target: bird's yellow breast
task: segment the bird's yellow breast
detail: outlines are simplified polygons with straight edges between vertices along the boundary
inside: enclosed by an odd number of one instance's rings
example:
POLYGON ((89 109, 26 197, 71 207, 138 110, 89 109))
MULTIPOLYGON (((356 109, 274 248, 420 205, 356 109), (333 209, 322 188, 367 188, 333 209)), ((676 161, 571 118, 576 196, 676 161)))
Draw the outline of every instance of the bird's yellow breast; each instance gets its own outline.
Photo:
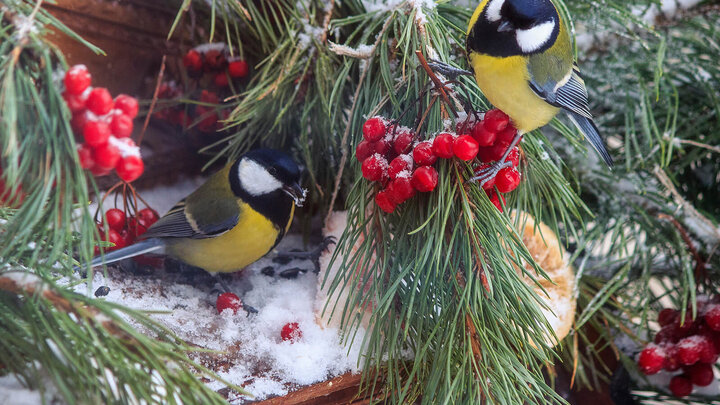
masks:
POLYGON ((469 59, 474 71, 476 80, 480 88, 491 104, 508 114, 516 128, 523 132, 528 132, 545 125, 556 115, 559 109, 549 104, 534 93, 528 84, 530 76, 527 67, 527 58, 523 56, 495 57, 471 52, 469 59))
MULTIPOLYGON (((237 225, 222 235, 213 238, 199 239, 190 239, 186 238, 168 241, 167 253, 191 265, 202 268, 210 272, 230 272, 237 271, 259 259, 270 251, 276 242, 281 230, 268 219, 243 202, 239 202, 241 213, 237 225)), ((283 231, 287 231, 292 220, 294 211, 293 205, 288 223, 283 231)))

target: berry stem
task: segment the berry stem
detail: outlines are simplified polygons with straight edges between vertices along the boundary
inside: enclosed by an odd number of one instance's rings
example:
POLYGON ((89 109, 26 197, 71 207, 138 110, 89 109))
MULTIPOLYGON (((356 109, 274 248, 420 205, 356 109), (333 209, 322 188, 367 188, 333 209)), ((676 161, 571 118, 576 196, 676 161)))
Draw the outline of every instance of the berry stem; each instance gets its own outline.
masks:
POLYGON ((166 55, 163 55, 160 68, 157 79, 156 84, 151 102, 146 116, 143 125, 140 135, 138 138, 137 144, 138 148, 142 142, 151 117, 159 96, 159 92, 163 79, 166 62, 166 55))
POLYGON ((428 64, 425 58, 420 50, 416 50, 416 54, 421 64, 431 80, 432 80, 436 88, 440 93, 443 98, 443 100, 448 106, 452 112, 454 117, 458 119, 458 115, 453 104, 451 103, 446 91, 445 85, 441 82, 437 76, 432 70, 428 64))

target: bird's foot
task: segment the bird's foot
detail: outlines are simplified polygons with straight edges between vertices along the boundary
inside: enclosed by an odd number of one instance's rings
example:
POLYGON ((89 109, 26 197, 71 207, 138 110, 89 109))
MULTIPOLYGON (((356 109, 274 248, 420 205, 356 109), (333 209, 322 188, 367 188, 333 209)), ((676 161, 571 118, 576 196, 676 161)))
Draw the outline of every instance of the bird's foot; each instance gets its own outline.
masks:
POLYGON ((503 162, 497 162, 487 167, 482 169, 475 172, 475 176, 468 180, 479 184, 477 185, 482 188, 487 182, 495 178, 499 171, 507 167, 513 166, 510 161, 505 161, 503 162))
POLYGON ((323 241, 315 248, 309 251, 291 252, 283 252, 278 254, 275 258, 286 259, 294 259, 311 260, 315 267, 315 273, 318 273, 320 269, 319 258, 323 252, 327 249, 329 245, 337 243, 334 237, 330 236, 323 239, 323 241))
POLYGON ((441 74, 445 76, 450 80, 455 80, 459 76, 464 75, 468 75, 472 76, 474 74, 469 71, 454 67, 448 64, 431 58, 428 64, 432 70, 441 74))

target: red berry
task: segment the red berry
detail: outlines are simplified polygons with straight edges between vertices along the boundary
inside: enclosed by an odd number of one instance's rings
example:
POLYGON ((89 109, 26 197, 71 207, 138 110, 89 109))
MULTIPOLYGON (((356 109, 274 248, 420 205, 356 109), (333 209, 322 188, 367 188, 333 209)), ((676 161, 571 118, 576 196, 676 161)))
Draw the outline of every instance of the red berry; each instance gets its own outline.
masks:
POLYGON ((489 198, 491 203, 496 206, 496 207, 501 213, 505 210, 503 210, 503 206, 505 203, 505 197, 498 193, 496 193, 493 189, 488 196, 489 198), (501 205, 500 199, 502 199, 502 203, 501 205))
POLYGON ((122 210, 115 208, 109 210, 105 213, 106 221, 108 227, 117 231, 120 232, 123 230, 126 224, 126 218, 125 214, 122 210))
POLYGON ((301 331, 297 322, 291 322, 293 323, 288 323, 284 325, 281 331, 281 339, 284 341, 289 341, 292 343, 296 342, 301 339, 303 335, 301 331))
POLYGON ((95 165, 89 169, 90 171, 94 176, 99 177, 107 175, 110 173, 111 169, 109 169, 103 168, 97 165, 95 165))
POLYGON ((495 184, 501 193, 506 193, 514 190, 519 184, 521 179, 521 175, 519 171, 513 167, 507 167, 500 170, 497 174, 495 180, 495 184))
POLYGON ((129 236, 133 240, 135 240, 142 235, 147 231, 147 227, 146 227, 139 221, 137 217, 132 216, 127 219, 127 225, 129 236))
POLYGON ((509 122, 509 117, 505 113, 498 109, 493 109, 486 112, 483 120, 483 124, 488 131, 496 133, 503 130, 508 126, 509 122))
POLYGON ((92 120, 88 120, 85 125, 83 129, 83 137, 88 146, 95 148, 102 145, 107 143, 110 136, 110 131, 109 127, 106 123, 102 121, 92 120))
POLYGON ((517 167, 519 164, 520 155, 519 153, 519 149, 517 146, 512 149, 508 155, 508 156, 505 161, 510 161, 513 167, 517 167))
POLYGON ((77 134, 82 134, 85 124, 87 121, 87 116, 85 112, 74 113, 71 119, 70 123, 73 130, 77 134))
POLYGON ((380 190, 375 196, 375 201, 380 209, 387 213, 392 213, 396 207, 391 199, 387 190, 380 190))
POLYGON ((507 146, 498 145, 494 145, 489 147, 479 148, 478 157, 481 161, 486 163, 500 160, 507 149, 507 146))
POLYGON ((218 70, 223 69, 224 65, 227 61, 225 55, 219 50, 212 49, 206 52, 204 56, 204 63, 205 71, 218 70))
POLYGON ((123 181, 127 182, 131 182, 138 178, 143 173, 144 169, 144 163, 139 156, 130 155, 120 159, 115 168, 118 175, 123 181))
POLYGON ((372 143, 375 153, 377 153, 381 155, 382 156, 386 156, 387 154, 390 150, 390 145, 385 139, 381 139, 377 141, 372 143))
POLYGON ((220 100, 218 96, 215 92, 204 90, 202 90, 200 97, 200 101, 211 104, 219 104, 220 100))
POLYGON ((83 93, 77 95, 64 92, 63 97, 69 109, 73 114, 83 113, 86 107, 87 95, 83 93))
POLYGON ((691 314, 687 311, 681 325, 681 317, 679 313, 678 316, 674 324, 677 328, 680 335, 680 337, 685 337, 690 335, 694 332, 697 327, 697 325, 694 320, 690 318, 691 314))
POLYGON ((375 145, 368 141, 363 139, 356 147, 356 157, 359 162, 362 162, 373 154, 375 153, 375 145))
POLYGON ((137 99, 128 95, 124 94, 119 94, 115 99, 115 108, 120 110, 126 115, 133 120, 137 116, 139 108, 137 99))
POLYGON ((84 169, 89 169, 93 167, 95 163, 93 159, 93 154, 92 149, 88 146, 84 144, 80 144, 78 147, 78 153, 80 166, 84 169))
POLYGON ((676 344, 678 359, 682 365, 690 365, 694 364, 700 360, 700 357, 703 350, 703 343, 699 336, 690 336, 682 339, 676 344))
POLYGON ((428 166, 423 166, 418 168, 414 171, 412 175, 411 182, 412 186, 417 190, 421 192, 429 192, 433 190, 437 186, 438 180, 438 174, 436 170, 432 167, 428 166))
POLYGON ((402 131, 396 136, 393 142, 393 148, 397 154, 403 154, 408 152, 414 139, 414 133, 407 131, 402 131))
POLYGON ((376 153, 364 160, 361 167, 363 177, 370 181, 379 181, 385 176, 387 168, 387 159, 376 153))
POLYGON ((195 50, 191 49, 183 56, 183 65, 189 70, 195 71, 199 71, 202 67, 203 63, 203 59, 201 54, 195 50))
POLYGON ((716 331, 720 331, 720 305, 716 304, 710 304, 706 309, 704 316, 704 320, 709 328, 716 331))
POLYGON ((413 163, 412 159, 409 155, 405 154, 404 155, 400 155, 391 161, 388 167, 388 174, 391 179, 395 179, 399 173, 406 171, 410 172, 412 169, 413 163))
POLYGON ((468 161, 473 159, 477 156, 479 148, 477 141, 469 135, 461 135, 455 139, 453 149, 455 156, 462 160, 468 161))
POLYGON ((108 250, 113 250, 121 248, 125 246, 125 241, 121 236, 119 232, 113 229, 108 229, 107 234, 103 234, 102 228, 100 231, 101 235, 101 239, 114 244, 114 246, 108 248, 108 250))
POLYGON ((214 77, 214 84, 218 87, 223 88, 228 86, 229 84, 229 80, 225 72, 218 72, 214 77))
POLYGON ((436 160, 436 156, 433 152, 432 144, 427 141, 418 143, 413 150, 413 158, 415 163, 419 166, 428 166, 434 164, 436 160))
POLYGON ((493 132, 486 129, 482 122, 477 122, 473 127, 472 131, 472 135, 474 139, 478 142, 479 146, 485 147, 493 145, 495 141, 497 134, 496 132, 493 132))
POLYGON ((96 165, 101 168, 109 170, 114 168, 118 162, 121 156, 118 147, 108 142, 107 144, 101 145, 94 149, 93 154, 93 158, 96 165))
POLYGON ((647 375, 657 374, 663 367, 667 356, 664 350, 660 347, 654 344, 650 344, 645 348, 643 349, 638 358, 638 365, 641 371, 647 375))
POLYGON ((115 114, 112 118, 110 125, 110 130, 113 135, 118 138, 123 138, 128 137, 132 134, 133 128, 133 123, 132 119, 128 116, 124 114, 115 114))
POLYGON ((228 68, 228 72, 232 78, 242 78, 248 75, 249 70, 247 62, 243 60, 237 60, 229 63, 228 68))
POLYGON ((92 112, 97 115, 104 115, 108 113, 113 109, 114 103, 113 99, 109 91, 105 88, 98 87, 100 88, 94 88, 89 94, 86 103, 87 108, 92 112))
POLYGON ((697 364, 692 366, 687 370, 687 374, 693 384, 697 386, 706 386, 712 383, 714 379, 714 374, 713 370, 712 365, 708 364, 697 364))
POLYGON ((499 146, 504 146, 503 153, 512 142, 514 138, 517 133, 517 131, 513 126, 509 126, 503 130, 498 132, 495 141, 494 145, 499 146))
POLYGON ((237 314, 238 310, 242 308, 242 302, 238 296, 230 292, 220 294, 217 298, 216 303, 216 308, 218 313, 222 313, 225 309, 232 309, 233 314, 237 314))
POLYGON ((365 139, 369 141, 374 142, 378 140, 385 135, 386 129, 386 125, 380 117, 374 117, 369 119, 364 123, 363 128, 363 135, 365 139))
POLYGON ((700 353, 699 362, 709 364, 714 364, 718 358, 718 354, 716 350, 712 340, 709 336, 703 335, 693 335, 697 338, 700 349, 700 353))
MULTIPOLYGON (((496 179, 496 177, 491 177, 483 184, 482 188, 487 191, 488 190, 492 190, 495 185, 496 179)), ((491 167, 492 165, 488 163, 483 163, 475 168, 474 171, 476 175, 485 170, 491 167)))
POLYGON ((678 356, 677 346, 671 343, 663 345, 663 347, 666 353, 666 357, 665 362, 663 367, 667 371, 673 372, 679 370, 681 366, 678 356))
POLYGON ((669 388, 673 395, 677 397, 683 397, 687 396, 691 394, 693 388, 692 383, 686 376, 682 375, 678 375, 673 377, 670 381, 669 388))
POLYGON ((436 157, 448 159, 454 157, 453 146, 455 139, 452 134, 446 133, 441 133, 434 138, 432 145, 432 150, 436 157))
POLYGON ((156 211, 149 208, 144 208, 136 214, 138 219, 140 223, 149 228, 153 224, 159 220, 159 216, 156 211))
POLYGON ((404 177, 400 176, 394 180, 389 183, 386 190, 391 201, 395 204, 400 204, 411 198, 415 195, 416 191, 411 184, 411 181, 409 177, 404 177))
POLYGON ((77 95, 81 94, 91 85, 91 76, 85 65, 75 65, 66 72, 64 79, 65 88, 67 93, 77 95))

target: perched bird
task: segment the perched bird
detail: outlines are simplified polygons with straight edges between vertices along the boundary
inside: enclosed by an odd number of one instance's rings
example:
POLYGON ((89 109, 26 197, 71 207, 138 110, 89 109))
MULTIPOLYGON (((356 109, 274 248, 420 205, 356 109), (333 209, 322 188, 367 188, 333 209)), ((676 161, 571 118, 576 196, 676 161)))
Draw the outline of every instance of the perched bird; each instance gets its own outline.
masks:
POLYGON ((204 269, 209 272, 230 272, 239 270, 261 258, 280 242, 292 222, 295 205, 302 206, 306 191, 299 186, 300 171, 295 162, 288 156, 280 151, 268 149, 258 149, 247 153, 209 178, 203 185, 177 204, 172 209, 149 228, 138 243, 97 257, 91 262, 92 266, 110 263, 147 253, 164 253, 190 265, 204 269))
POLYGON ((510 165, 505 159, 513 147, 520 141, 523 134, 545 125, 561 110, 565 111, 610 168, 613 163, 589 111, 586 87, 573 58, 570 36, 556 8, 550 0, 482 0, 470 20, 467 33, 466 48, 470 64, 479 87, 491 103, 509 116, 518 133, 500 162, 480 173, 474 179, 483 183, 494 176, 502 168, 510 165))

